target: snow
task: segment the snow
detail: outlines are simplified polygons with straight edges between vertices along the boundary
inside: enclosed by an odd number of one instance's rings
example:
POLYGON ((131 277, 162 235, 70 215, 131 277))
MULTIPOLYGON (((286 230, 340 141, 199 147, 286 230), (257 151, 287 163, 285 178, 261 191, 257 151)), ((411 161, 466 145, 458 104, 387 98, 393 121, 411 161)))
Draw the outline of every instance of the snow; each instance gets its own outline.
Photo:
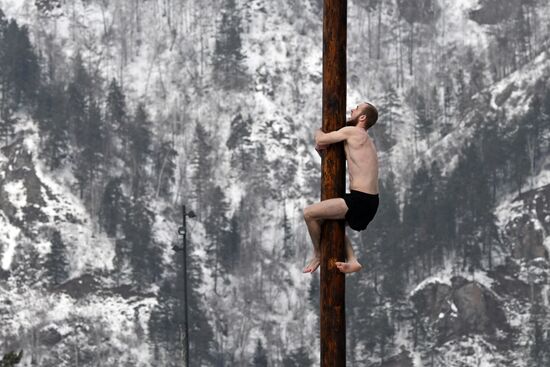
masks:
POLYGON ((542 287, 541 293, 542 297, 541 296, 544 305, 546 308, 550 307, 550 285, 548 284, 543 284, 542 287))
POLYGON ((8 194, 8 198, 12 205, 16 208, 17 212, 15 215, 18 220, 23 220, 23 215, 22 208, 26 206, 27 204, 26 188, 25 188, 23 180, 14 181, 8 182, 3 186, 4 191, 8 194))
MULTIPOLYGON (((63 240, 67 245, 71 261, 71 277, 75 277, 95 268, 113 269, 114 245, 104 232, 100 232, 85 223, 93 223, 82 202, 77 198, 66 188, 53 179, 40 161, 34 160, 37 176, 43 184, 42 189, 42 196, 46 204, 41 209, 50 219, 50 224, 55 225, 61 232, 63 240), (83 224, 75 223, 65 220, 69 215, 83 224), (45 186, 52 193, 54 198, 50 198, 46 191, 45 186)), ((68 170, 57 172, 57 178, 66 179, 70 175, 68 170)))
POLYGON ((550 254, 550 235, 548 235, 544 238, 543 243, 543 245, 546 249, 549 254, 550 254))
POLYGON ((51 252, 51 248, 52 244, 51 241, 43 239, 39 239, 34 243, 34 247, 41 256, 44 257, 51 252))
POLYGON ((413 358, 413 367, 423 367, 422 359, 419 351, 413 350, 412 354, 413 358))
POLYGON ((25 20, 29 18, 30 14, 34 12, 35 7, 33 2, 21 0, 0 0, 0 7, 8 19, 9 18, 13 18, 17 19, 18 23, 25 20))
POLYGON ((451 302, 451 309, 455 314, 458 313, 458 310, 455 303, 453 302, 451 302))
POLYGON ((501 366, 506 359, 498 353, 495 346, 485 340, 483 336, 479 335, 462 336, 459 340, 449 341, 443 345, 436 358, 436 365, 442 365, 451 367, 466 366, 493 367, 501 366))
POLYGON ((2 269, 7 271, 10 267, 15 251, 18 241, 21 230, 19 228, 12 225, 9 220, 4 213, 0 211, 0 228, 2 228, 2 231, 0 231, 0 244, 2 247, 2 269))
MULTIPOLYGON (((550 170, 546 169, 543 169, 535 175, 530 177, 527 181, 528 184, 531 189, 534 189, 542 187, 550 184, 550 170)), ((548 167, 548 163, 550 163, 550 157, 546 157, 545 160, 541 166, 546 167, 548 167)))
POLYGON ((450 286, 452 286, 452 284, 450 280, 451 276, 450 274, 445 274, 447 276, 442 276, 443 274, 442 274, 438 276, 431 276, 425 279, 417 285, 416 286, 413 290, 409 292, 409 296, 411 296, 411 297, 419 291, 426 287, 427 285, 434 284, 442 284, 450 286))
POLYGON ((510 85, 514 83, 518 88, 512 92, 506 103, 507 111, 507 121, 511 122, 515 121, 515 117, 524 114, 529 106, 530 98, 526 99, 525 89, 522 85, 534 85, 545 73, 550 64, 548 54, 546 51, 540 54, 530 63, 520 68, 501 80, 491 87, 492 93, 491 106, 496 110, 498 107, 494 99, 510 85))
POLYGON ((106 298, 92 295, 85 298, 76 300, 63 293, 57 293, 45 294, 43 290, 33 289, 25 287, 22 293, 10 292, 4 292, 2 297, 9 298, 12 303, 19 306, 16 312, 12 312, 8 324, 12 330, 28 330, 49 327, 55 327, 65 338, 82 332, 86 333, 91 328, 101 328, 101 334, 110 336, 108 341, 110 348, 132 355, 139 361, 138 366, 147 366, 151 357, 146 343, 142 340, 137 340, 133 323, 138 321, 146 336, 148 332, 147 321, 152 308, 159 303, 153 298, 146 298, 126 301, 118 296, 106 298), (80 319, 93 320, 93 324, 68 324, 67 320, 80 319))
POLYGON ((521 210, 523 207, 523 202, 518 200, 519 201, 512 201, 517 194, 510 194, 502 199, 500 203, 496 207, 494 212, 497 219, 497 224, 499 228, 504 228, 504 226, 515 218, 521 215, 521 210))
POLYGON ((468 17, 468 12, 476 6, 479 0, 463 0, 459 1, 445 0, 441 3, 441 8, 443 13, 436 25, 436 30, 442 30, 442 34, 438 38, 438 42, 448 48, 453 44, 457 44, 461 47, 473 47, 486 49, 488 40, 483 27, 468 17))

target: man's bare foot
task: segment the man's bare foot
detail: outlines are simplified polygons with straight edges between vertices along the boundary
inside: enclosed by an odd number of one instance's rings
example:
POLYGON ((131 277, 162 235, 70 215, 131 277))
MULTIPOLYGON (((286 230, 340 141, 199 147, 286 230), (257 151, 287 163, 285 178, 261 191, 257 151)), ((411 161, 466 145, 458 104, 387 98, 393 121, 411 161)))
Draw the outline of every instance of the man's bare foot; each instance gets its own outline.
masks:
POLYGON ((315 271, 320 264, 320 256, 315 255, 315 257, 311 260, 310 261, 306 267, 304 268, 303 273, 311 273, 315 271))
POLYGON ((356 272, 361 270, 362 268, 361 264, 355 259, 348 262, 335 262, 336 265, 341 272, 348 273, 356 272))

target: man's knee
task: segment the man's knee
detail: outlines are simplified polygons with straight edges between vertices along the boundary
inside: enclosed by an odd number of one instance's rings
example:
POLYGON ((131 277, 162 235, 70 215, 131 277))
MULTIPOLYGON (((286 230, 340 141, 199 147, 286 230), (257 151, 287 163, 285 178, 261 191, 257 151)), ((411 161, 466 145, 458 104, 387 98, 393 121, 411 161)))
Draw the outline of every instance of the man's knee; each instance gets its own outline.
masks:
POLYGON ((317 219, 314 214, 314 210, 310 206, 303 208, 303 216, 306 221, 313 220, 317 219))
POLYGON ((324 222, 323 221, 323 218, 321 218, 317 215, 316 214, 314 209, 310 206, 303 208, 303 217, 305 221, 310 221, 314 220, 320 223, 324 222))
POLYGON ((309 207, 305 207, 303 210, 303 216, 304 220, 308 221, 309 220, 311 219, 311 209, 309 207))

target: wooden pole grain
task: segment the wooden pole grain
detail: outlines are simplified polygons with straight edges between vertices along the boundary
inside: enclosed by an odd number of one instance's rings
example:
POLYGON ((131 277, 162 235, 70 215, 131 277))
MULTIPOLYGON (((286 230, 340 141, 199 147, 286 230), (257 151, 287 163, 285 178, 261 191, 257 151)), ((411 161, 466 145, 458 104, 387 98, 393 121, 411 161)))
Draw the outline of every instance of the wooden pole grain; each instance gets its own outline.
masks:
MULTIPOLYGON (((320 248, 321 252, 320 297, 321 360, 321 367, 345 367, 346 363, 345 292, 345 275, 335 265, 335 261, 345 261, 344 229, 344 220, 325 220, 322 225, 320 248)), ((323 19, 323 86, 322 109, 322 129, 325 133, 337 130, 345 126, 346 90, 347 0, 324 0, 323 19)), ((321 200, 343 197, 345 189, 345 155, 343 143, 331 144, 322 158, 321 200)))

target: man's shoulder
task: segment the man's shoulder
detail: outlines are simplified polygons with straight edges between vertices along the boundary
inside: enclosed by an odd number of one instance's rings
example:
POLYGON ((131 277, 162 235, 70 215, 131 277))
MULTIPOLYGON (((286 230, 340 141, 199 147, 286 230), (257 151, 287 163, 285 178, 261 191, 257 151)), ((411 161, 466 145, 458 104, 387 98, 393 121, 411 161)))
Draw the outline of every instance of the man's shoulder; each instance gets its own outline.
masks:
POLYGON ((339 130, 349 135, 361 134, 361 129, 354 126, 344 126, 339 130))
POLYGON ((367 132, 363 129, 355 126, 346 126, 340 129, 340 130, 344 133, 349 137, 355 137, 371 139, 367 132))

